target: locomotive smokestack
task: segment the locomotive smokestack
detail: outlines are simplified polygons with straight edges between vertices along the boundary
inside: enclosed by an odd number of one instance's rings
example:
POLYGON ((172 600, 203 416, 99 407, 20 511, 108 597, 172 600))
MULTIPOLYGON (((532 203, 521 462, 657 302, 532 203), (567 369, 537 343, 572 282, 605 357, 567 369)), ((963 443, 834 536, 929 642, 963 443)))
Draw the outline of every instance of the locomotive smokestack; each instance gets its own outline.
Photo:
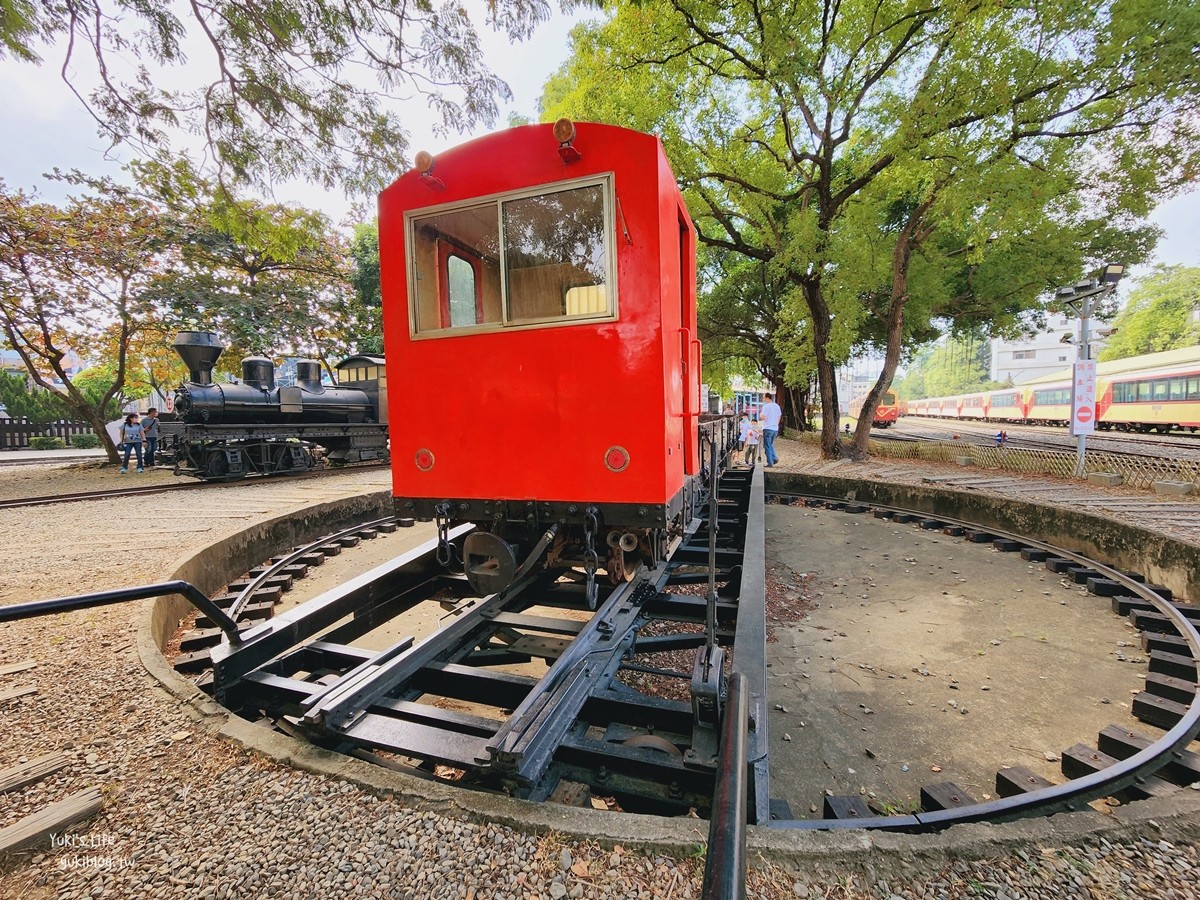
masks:
POLYGON ((317 360, 297 360, 296 367, 296 384, 303 389, 311 393, 320 393, 324 391, 321 379, 321 365, 317 360))
POLYGON ((218 359, 225 348, 215 333, 199 331, 183 331, 177 335, 172 345, 189 370, 191 383, 208 384, 212 383, 212 371, 218 359))

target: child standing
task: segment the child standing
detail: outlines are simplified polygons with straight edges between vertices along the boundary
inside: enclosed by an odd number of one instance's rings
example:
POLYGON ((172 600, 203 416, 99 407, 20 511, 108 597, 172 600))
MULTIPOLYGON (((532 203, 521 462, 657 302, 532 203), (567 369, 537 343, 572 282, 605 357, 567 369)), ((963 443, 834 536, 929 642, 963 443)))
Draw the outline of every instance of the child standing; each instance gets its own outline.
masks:
POLYGON ((746 432, 745 447, 745 465, 753 467, 756 461, 757 450, 761 439, 761 432, 758 420, 749 421, 749 426, 746 432))
POLYGON ((738 464, 742 464, 744 457, 744 453, 747 435, 751 424, 748 414, 743 413, 739 422, 738 441, 737 446, 738 464))

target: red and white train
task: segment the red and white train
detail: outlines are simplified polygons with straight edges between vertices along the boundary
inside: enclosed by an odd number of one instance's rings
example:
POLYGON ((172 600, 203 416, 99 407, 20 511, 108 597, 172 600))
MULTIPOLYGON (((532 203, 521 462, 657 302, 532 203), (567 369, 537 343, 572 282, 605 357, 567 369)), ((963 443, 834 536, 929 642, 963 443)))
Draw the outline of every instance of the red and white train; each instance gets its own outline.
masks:
MULTIPOLYGON (((881 428, 886 428, 896 423, 901 413, 896 391, 889 389, 883 395, 876 407, 872 419, 872 427, 881 428)), ((851 402, 849 408, 849 415, 856 419, 861 418, 865 396, 856 399, 851 402)))
MULTIPOLYGON (((1096 412, 1098 429, 1146 432, 1182 429, 1194 432, 1200 429, 1200 346, 1098 363, 1096 412)), ((1068 371, 1023 385, 956 396, 910 400, 905 402, 905 414, 1004 423, 1017 423, 1064 426, 1069 423, 1071 407, 1071 375, 1068 371)))
POLYGON ((702 465, 699 424, 701 351, 696 320, 696 233, 659 139, 619 127, 562 121, 500 131, 432 156, 418 153, 417 165, 380 194, 379 219, 382 286, 391 414, 419 424, 392 433, 393 487, 397 514, 477 524, 465 548, 468 576, 498 573, 491 587, 499 589, 534 543, 555 525, 550 559, 600 557, 611 579, 630 578, 637 562, 656 563, 688 519, 702 465))

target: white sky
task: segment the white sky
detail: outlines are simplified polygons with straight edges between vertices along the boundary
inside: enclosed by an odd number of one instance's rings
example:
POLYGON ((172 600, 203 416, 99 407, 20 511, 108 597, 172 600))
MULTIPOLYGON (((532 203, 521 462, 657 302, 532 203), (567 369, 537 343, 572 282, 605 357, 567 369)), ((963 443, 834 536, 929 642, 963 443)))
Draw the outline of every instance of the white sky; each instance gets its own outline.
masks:
MULTIPOLYGON (((97 136, 94 122, 59 78, 60 57, 48 48, 42 54, 46 62, 40 67, 8 60, 0 60, 0 86, 5 100, 0 109, 0 174, 11 188, 36 188, 45 199, 59 200, 64 192, 62 184, 45 181, 41 175, 55 167, 65 170, 77 168, 90 174, 119 174, 121 163, 132 157, 128 150, 117 149, 114 156, 105 157, 106 143, 97 136)), ((503 107, 495 127, 503 128, 511 111, 534 118, 543 82, 564 60, 567 52, 567 33, 578 17, 564 17, 553 2, 554 14, 529 41, 512 46, 505 37, 483 28, 481 36, 488 65, 509 83, 515 99, 503 107)), ((1150 218, 1166 232, 1157 249, 1157 260, 1166 264, 1200 265, 1200 191, 1195 190, 1160 206, 1150 218)), ((418 99, 399 111, 411 136, 410 154, 424 148, 435 153, 475 135, 435 137, 433 119, 426 104, 418 99)), ((350 210, 351 200, 342 195, 303 185, 288 185, 278 189, 276 198, 323 210, 335 223, 350 210)))

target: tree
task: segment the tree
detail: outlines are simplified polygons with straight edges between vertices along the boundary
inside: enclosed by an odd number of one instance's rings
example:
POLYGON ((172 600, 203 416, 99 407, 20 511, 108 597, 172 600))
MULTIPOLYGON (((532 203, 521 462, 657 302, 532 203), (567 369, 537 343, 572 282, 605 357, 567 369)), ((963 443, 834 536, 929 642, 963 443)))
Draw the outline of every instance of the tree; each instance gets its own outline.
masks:
POLYGON ((117 451, 105 429, 106 414, 126 383, 131 342, 143 323, 156 317, 151 286, 170 261, 169 229, 160 209, 132 192, 105 179, 88 183, 93 193, 70 198, 62 208, 39 202, 22 191, 10 192, 0 180, 0 324, 5 340, 20 356, 35 383, 51 390, 60 382, 63 402, 99 435, 112 462, 118 462, 117 451), (111 368, 87 390, 68 374, 69 355, 94 347, 108 347, 111 368))
POLYGON ((1113 321, 1115 333, 1098 357, 1101 361, 1115 360, 1138 355, 1200 345, 1200 267, 1159 266, 1152 274, 1143 279, 1131 293, 1127 304, 1113 321))
POLYGON ((978 315, 994 302, 1034 302, 1043 289, 1094 262, 1086 242, 1106 217, 1131 227, 1155 200, 1180 187, 1197 164, 1197 59, 1193 49, 1200 11, 1184 0, 1131 0, 1087 9, 1072 0, 1051 0, 1031 8, 978 0, 932 6, 911 0, 809 0, 769 8, 754 0, 631 0, 617 4, 613 19, 574 38, 574 56, 545 89, 544 113, 590 116, 661 131, 704 242, 765 264, 786 289, 792 332, 778 337, 809 340, 823 408, 822 449, 827 456, 838 454, 835 366, 865 320, 863 300, 873 297, 886 352, 884 373, 866 402, 874 402, 891 381, 907 333, 906 314, 921 282, 978 315), (1068 237, 1072 264, 1050 281, 1017 293, 1012 286, 1040 281, 1022 277, 987 293, 979 289, 978 268, 1028 230, 1068 237), (871 267, 862 270, 864 233, 882 230, 871 267), (952 248, 931 243, 948 231, 963 240, 952 248))
MULTIPOLYGON (((46 51, 59 55, 58 70, 95 119, 100 134, 114 145, 131 141, 147 155, 169 155, 171 132, 184 129, 200 138, 227 177, 266 185, 282 179, 301 178, 372 193, 391 181, 404 159, 407 139, 399 111, 403 103, 421 98, 439 113, 447 129, 460 130, 496 119, 498 101, 512 96, 506 84, 484 66, 476 28, 464 5, 450 1, 438 6, 431 0, 313 0, 303 3, 220 0, 179 5, 168 0, 61 0, 55 3, 18 2, 4 3, 0 21, 0 55, 37 63, 46 51)), ((486 5, 486 25, 523 40, 548 14, 547 0, 494 0, 486 5)))
POLYGON ((362 335, 378 332, 378 318, 359 301, 352 288, 349 247, 323 214, 303 208, 240 198, 224 186, 198 176, 185 161, 168 167, 155 164, 136 166, 140 188, 160 200, 171 215, 181 263, 157 281, 154 291, 167 312, 164 322, 171 326, 216 331, 231 345, 226 367, 245 354, 315 356, 332 372, 335 358, 354 348, 362 335))
POLYGON ((384 350, 382 328, 382 290, 381 286, 378 223, 375 221, 369 224, 360 224, 355 226, 350 245, 352 264, 351 282, 360 305, 364 311, 363 322, 366 327, 357 339, 357 352, 381 356, 384 350))
POLYGON ((15 419, 26 419, 36 424, 44 424, 66 417, 68 409, 57 392, 41 389, 29 391, 26 378, 0 371, 0 408, 4 409, 8 417, 15 419))
POLYGON ((915 356, 904 377, 896 382, 897 394, 905 399, 954 395, 998 388, 1004 385, 989 378, 990 360, 990 344, 987 340, 951 338, 926 348, 915 356))

